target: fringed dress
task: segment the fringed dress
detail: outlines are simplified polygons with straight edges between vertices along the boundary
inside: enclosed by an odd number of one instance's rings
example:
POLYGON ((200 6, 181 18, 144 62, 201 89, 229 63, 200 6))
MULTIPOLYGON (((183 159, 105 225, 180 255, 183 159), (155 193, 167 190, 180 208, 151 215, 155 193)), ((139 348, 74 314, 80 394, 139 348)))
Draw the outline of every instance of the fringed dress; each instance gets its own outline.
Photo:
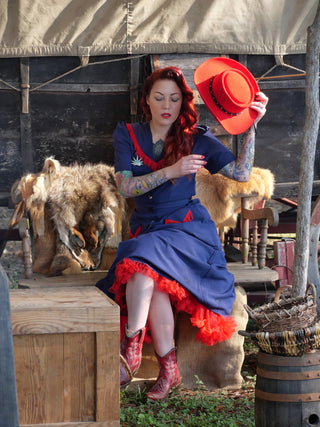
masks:
MULTIPOLYGON (((135 208, 130 221, 130 239, 119 244, 116 258, 106 277, 97 283, 98 287, 119 304, 121 312, 121 327, 122 335, 127 318, 125 293, 127 280, 136 272, 149 276, 157 283, 158 289, 169 294, 172 304, 177 312, 185 312, 189 314, 191 323, 199 329, 196 338, 208 345, 213 345, 231 337, 235 330, 235 320, 230 316, 235 296, 234 277, 227 269, 226 262, 216 227, 204 206, 195 197, 195 174, 169 181, 143 195, 134 198, 135 208)), ((127 125, 121 121, 114 130, 115 171, 132 171, 133 176, 140 176, 160 169, 163 163, 162 159, 154 160, 152 137, 149 123, 127 125)), ((216 173, 224 166, 234 160, 234 155, 217 139, 210 132, 207 127, 197 126, 192 153, 204 155, 207 162, 205 166, 212 174, 216 173)))

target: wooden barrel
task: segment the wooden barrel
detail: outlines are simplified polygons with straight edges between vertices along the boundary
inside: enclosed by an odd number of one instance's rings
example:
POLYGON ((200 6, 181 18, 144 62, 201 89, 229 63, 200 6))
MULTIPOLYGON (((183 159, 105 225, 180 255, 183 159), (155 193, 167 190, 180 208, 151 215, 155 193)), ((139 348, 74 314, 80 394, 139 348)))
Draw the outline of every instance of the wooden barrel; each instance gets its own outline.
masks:
POLYGON ((290 357, 278 356, 264 353, 260 351, 258 355, 257 368, 257 374, 255 392, 255 423, 256 427, 293 427, 320 426, 320 351, 318 350, 313 353, 307 353, 300 357, 290 357))

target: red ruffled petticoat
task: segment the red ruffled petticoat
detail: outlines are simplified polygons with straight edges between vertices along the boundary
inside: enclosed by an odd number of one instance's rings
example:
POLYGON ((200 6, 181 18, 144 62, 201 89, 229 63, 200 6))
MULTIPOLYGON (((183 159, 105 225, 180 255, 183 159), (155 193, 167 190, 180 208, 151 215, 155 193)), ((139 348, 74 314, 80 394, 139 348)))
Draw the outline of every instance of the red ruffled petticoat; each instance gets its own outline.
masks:
POLYGON ((219 342, 229 339, 235 331, 236 327, 235 320, 229 316, 223 316, 215 313, 206 308, 195 299, 190 292, 185 289, 177 282, 163 277, 150 268, 148 265, 126 258, 116 266, 115 273, 115 280, 110 290, 115 296, 115 302, 120 306, 121 312, 121 335, 123 335, 126 321, 127 322, 125 293, 126 291, 126 284, 130 278, 134 273, 138 272, 152 278, 158 285, 158 289, 168 293, 173 305, 178 312, 185 312, 191 315, 190 320, 193 326, 199 328, 196 339, 207 345, 213 345, 219 342))

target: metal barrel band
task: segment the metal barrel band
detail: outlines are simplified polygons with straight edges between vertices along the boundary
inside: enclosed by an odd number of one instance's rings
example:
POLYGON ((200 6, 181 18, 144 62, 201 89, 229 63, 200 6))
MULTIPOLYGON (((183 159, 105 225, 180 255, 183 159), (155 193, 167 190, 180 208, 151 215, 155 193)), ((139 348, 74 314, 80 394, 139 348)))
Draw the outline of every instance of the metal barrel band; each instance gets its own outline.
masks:
POLYGON ((266 401, 281 402, 289 402, 293 403, 304 402, 315 402, 320 401, 320 393, 295 394, 281 394, 265 392, 261 390, 257 389, 255 391, 255 397, 266 401))

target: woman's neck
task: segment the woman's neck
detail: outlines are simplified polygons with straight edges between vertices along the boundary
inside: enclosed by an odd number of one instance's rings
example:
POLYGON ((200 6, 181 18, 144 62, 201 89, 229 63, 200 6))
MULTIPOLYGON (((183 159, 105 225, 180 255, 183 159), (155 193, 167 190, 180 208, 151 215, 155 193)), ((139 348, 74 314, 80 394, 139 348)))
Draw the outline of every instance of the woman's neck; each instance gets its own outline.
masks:
POLYGON ((154 144, 160 140, 166 141, 165 140, 165 139, 168 133, 169 130, 170 129, 164 126, 156 126, 151 119, 150 124, 150 128, 152 136, 153 144, 154 144))

